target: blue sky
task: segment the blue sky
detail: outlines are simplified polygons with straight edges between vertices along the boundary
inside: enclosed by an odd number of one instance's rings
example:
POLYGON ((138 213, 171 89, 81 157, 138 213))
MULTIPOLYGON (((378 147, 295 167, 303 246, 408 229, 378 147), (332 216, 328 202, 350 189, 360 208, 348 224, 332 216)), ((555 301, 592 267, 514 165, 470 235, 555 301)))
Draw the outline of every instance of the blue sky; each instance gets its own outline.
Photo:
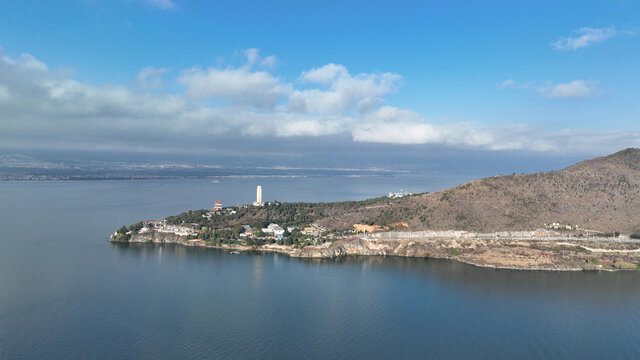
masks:
POLYGON ((250 154, 259 151, 286 153, 285 147, 322 149, 322 144, 347 151, 370 149, 406 152, 442 150, 534 153, 546 155, 597 155, 640 144, 640 4, 636 1, 506 1, 502 2, 410 1, 331 1, 221 2, 186 0, 74 0, 66 1, 3 1, 0 13, 0 45, 3 49, 0 81, 0 147, 14 149, 50 148, 163 152, 250 154))

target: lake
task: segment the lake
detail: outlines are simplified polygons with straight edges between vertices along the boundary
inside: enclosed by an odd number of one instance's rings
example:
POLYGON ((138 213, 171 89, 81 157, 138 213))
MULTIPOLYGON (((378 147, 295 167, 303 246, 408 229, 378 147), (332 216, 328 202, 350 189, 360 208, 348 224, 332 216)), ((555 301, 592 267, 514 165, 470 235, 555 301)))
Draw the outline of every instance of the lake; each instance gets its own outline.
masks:
POLYGON ((461 177, 399 175, 385 177, 346 178, 342 177, 188 180, 0 182, 0 359, 103 359, 126 358, 174 359, 325 359, 456 358, 479 359, 640 359, 640 272, 583 272, 578 273, 511 271, 484 269, 446 260, 381 257, 356 257, 316 261, 293 259, 277 254, 231 254, 218 250, 170 246, 109 244, 108 235, 124 224, 171 215, 188 209, 209 208, 220 198, 226 206, 253 202, 256 185, 261 184, 266 201, 330 201, 368 198, 399 190, 433 191, 469 180, 461 177))

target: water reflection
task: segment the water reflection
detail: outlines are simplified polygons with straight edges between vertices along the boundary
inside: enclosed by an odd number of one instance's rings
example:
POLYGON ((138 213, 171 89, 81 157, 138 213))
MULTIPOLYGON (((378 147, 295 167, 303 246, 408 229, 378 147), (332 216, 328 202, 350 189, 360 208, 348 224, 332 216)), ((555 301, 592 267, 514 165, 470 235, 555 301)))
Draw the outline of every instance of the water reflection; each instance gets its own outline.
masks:
POLYGON ((225 260, 245 258, 251 259, 254 285, 259 288, 263 280, 264 260, 270 258, 271 267, 281 267, 294 262, 308 268, 332 268, 357 267, 363 275, 372 275, 381 271, 388 271, 405 276, 415 276, 443 287, 463 290, 467 296, 498 296, 520 301, 540 301, 551 297, 557 300, 562 299, 568 302, 579 302, 585 299, 610 306, 626 302, 631 302, 640 291, 640 283, 637 272, 577 272, 501 270, 477 267, 451 260, 384 256, 348 256, 331 259, 316 259, 294 258, 274 253, 246 252, 239 256, 230 254, 225 250, 205 248, 193 248, 176 245, 130 244, 112 244, 118 255, 122 256, 125 249, 128 254, 141 258, 137 261, 148 261, 147 256, 154 255, 159 261, 164 253, 182 262, 212 262, 216 267, 222 266, 225 260))
POLYGON ((263 266, 262 264, 264 256, 260 255, 254 255, 254 284, 257 291, 260 287, 262 282, 262 274, 263 266))

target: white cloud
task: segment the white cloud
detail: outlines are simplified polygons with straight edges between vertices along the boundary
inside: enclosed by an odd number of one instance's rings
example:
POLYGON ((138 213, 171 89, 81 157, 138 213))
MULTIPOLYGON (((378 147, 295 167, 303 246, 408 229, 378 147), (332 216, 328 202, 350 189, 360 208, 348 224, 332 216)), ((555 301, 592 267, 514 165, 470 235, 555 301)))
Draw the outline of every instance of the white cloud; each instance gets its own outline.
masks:
POLYGON ((304 82, 310 82, 322 84, 329 84, 333 82, 338 78, 349 77, 349 73, 345 66, 332 63, 328 64, 318 68, 314 68, 308 71, 304 71, 301 75, 299 79, 304 82))
MULTIPOLYGON (((32 55, 23 53, 18 59, 11 59, 10 57, 3 55, 2 60, 5 64, 9 65, 13 65, 22 70, 35 70, 44 72, 48 71, 48 67, 42 62, 38 60, 32 55)), ((2 48, 0 48, 0 53, 2 52, 2 48)))
POLYGON ((614 27, 600 28, 596 28, 584 27, 576 31, 577 35, 561 38, 551 44, 556 50, 573 50, 585 47, 608 39, 617 34, 617 32, 614 27))
POLYGON ((400 144, 442 144, 469 147, 489 147, 496 142, 491 132, 467 124, 441 125, 429 123, 422 119, 419 114, 410 110, 404 110, 389 106, 384 106, 363 116, 358 123, 350 132, 355 142, 366 142, 400 144))
POLYGON ((579 131, 568 129, 557 131, 548 131, 532 125, 517 125, 485 126, 462 123, 443 125, 432 124, 419 120, 401 120, 393 122, 381 122, 361 125, 352 129, 353 141, 360 142, 415 145, 437 145, 461 148, 495 151, 516 150, 561 153, 607 153, 631 146, 640 146, 640 130, 624 131, 620 130, 602 131, 579 131))
POLYGON ((138 82, 143 88, 154 89, 160 88, 162 85, 162 79, 163 75, 171 71, 171 68, 156 68, 152 66, 149 66, 142 69, 139 73, 137 77, 138 82))
POLYGON ((291 91, 291 86, 283 83, 277 78, 265 71, 257 71, 253 72, 245 68, 228 68, 224 69, 210 68, 204 70, 194 68, 186 71, 178 78, 178 82, 186 86, 189 95, 196 98, 219 97, 224 97, 233 102, 261 107, 272 107, 282 97, 291 91))
POLYGON ((353 130, 352 135, 354 141, 359 142, 389 143, 396 144, 423 144, 440 143, 442 140, 442 133, 431 124, 414 122, 400 122, 398 123, 383 123, 365 124, 353 130))
POLYGON ((244 55, 245 55, 247 59, 247 63, 244 67, 250 68, 257 62, 260 57, 259 54, 259 49, 255 48, 249 48, 244 51, 244 55))
MULTIPOLYGON (((272 108, 282 98, 292 92, 292 85, 284 82, 267 71, 253 71, 252 66, 260 60, 259 49, 246 49, 244 53, 247 58, 247 62, 244 66, 237 68, 231 67, 223 68, 208 68, 204 70, 198 67, 183 71, 176 81, 187 87, 187 93, 194 98, 209 98, 216 97, 225 98, 230 104, 247 105, 263 108, 272 108)), ((276 60, 266 60, 271 62, 276 60)))
POLYGON ((247 112, 242 114, 235 119, 233 123, 242 124, 242 133, 246 135, 257 136, 291 137, 302 136, 322 136, 344 134, 347 130, 349 125, 353 120, 347 117, 333 116, 322 117, 310 115, 285 112, 277 112, 268 114, 260 113, 247 112))
POLYGON ((591 81, 578 80, 574 80, 568 83, 561 83, 551 87, 547 88, 542 88, 540 91, 546 96, 552 98, 572 98, 585 97, 594 94, 596 87, 595 83, 591 81))
POLYGON ((496 85, 500 88, 505 88, 517 85, 518 89, 534 91, 543 96, 550 98, 577 98, 598 95, 597 84, 595 81, 577 79, 567 83, 561 83, 555 84, 551 82, 541 83, 535 82, 531 82, 519 84, 510 79, 496 85))
POLYGON ((507 79, 496 85, 499 88, 506 88, 514 85, 517 83, 512 79, 507 79))
POLYGON ((260 54, 260 50, 256 48, 250 48, 243 51, 243 55, 246 57, 247 61, 243 68, 247 69, 251 69, 254 65, 258 65, 259 67, 271 69, 275 68, 277 61, 277 57, 273 55, 270 55, 263 58, 260 54))
POLYGON ((384 101, 383 96, 392 92, 401 79, 400 75, 389 73, 363 74, 352 76, 344 65, 328 64, 322 67, 312 69, 301 74, 300 81, 305 82, 319 83, 328 87, 327 89, 320 89, 316 88, 301 90, 294 90, 289 97, 289 106, 293 111, 322 114, 343 114, 349 112, 360 113, 370 111, 384 101))
POLYGON ((175 8, 175 3, 171 0, 146 0, 148 4, 163 10, 169 10, 175 8))
POLYGON ((277 64, 277 57, 270 55, 261 60, 260 61, 260 66, 266 68, 275 68, 277 64))

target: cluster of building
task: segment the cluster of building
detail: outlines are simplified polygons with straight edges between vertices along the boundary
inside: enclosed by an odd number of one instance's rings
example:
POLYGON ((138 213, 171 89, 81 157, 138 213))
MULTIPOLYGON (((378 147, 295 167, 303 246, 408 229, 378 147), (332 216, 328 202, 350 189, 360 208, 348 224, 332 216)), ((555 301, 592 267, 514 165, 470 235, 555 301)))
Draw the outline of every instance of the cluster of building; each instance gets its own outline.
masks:
MULTIPOLYGON (((214 215, 220 214, 224 214, 223 213, 224 208, 221 200, 215 200, 214 205, 210 212, 207 213, 202 215, 202 217, 209 219, 214 215)), ((232 215, 237 213, 237 211, 231 208, 227 208, 226 211, 227 215, 232 215)))
POLYGON ((409 193, 401 189, 399 192, 389 192, 388 197, 394 199, 396 199, 411 195, 411 193, 409 193))
MULTIPOLYGON (((290 233, 295 232, 293 231, 299 230, 301 234, 316 237, 320 236, 324 229, 323 229, 313 224, 300 230, 297 226, 291 226, 287 227, 286 231, 290 233)), ((275 223, 270 223, 266 228, 262 228, 262 232, 269 235, 276 237, 276 238, 283 237, 286 230, 279 225, 275 223)))
POLYGON ((579 228, 578 224, 573 227, 570 225, 562 224, 555 222, 554 223, 546 224, 544 224, 544 227, 549 229, 564 230, 578 230, 579 228))
POLYGON ((187 226, 168 225, 165 219, 160 219, 156 220, 151 220, 143 221, 143 227, 137 232, 142 233, 147 232, 153 229, 158 232, 171 233, 181 236, 196 235, 197 233, 198 224, 191 224, 187 226))

